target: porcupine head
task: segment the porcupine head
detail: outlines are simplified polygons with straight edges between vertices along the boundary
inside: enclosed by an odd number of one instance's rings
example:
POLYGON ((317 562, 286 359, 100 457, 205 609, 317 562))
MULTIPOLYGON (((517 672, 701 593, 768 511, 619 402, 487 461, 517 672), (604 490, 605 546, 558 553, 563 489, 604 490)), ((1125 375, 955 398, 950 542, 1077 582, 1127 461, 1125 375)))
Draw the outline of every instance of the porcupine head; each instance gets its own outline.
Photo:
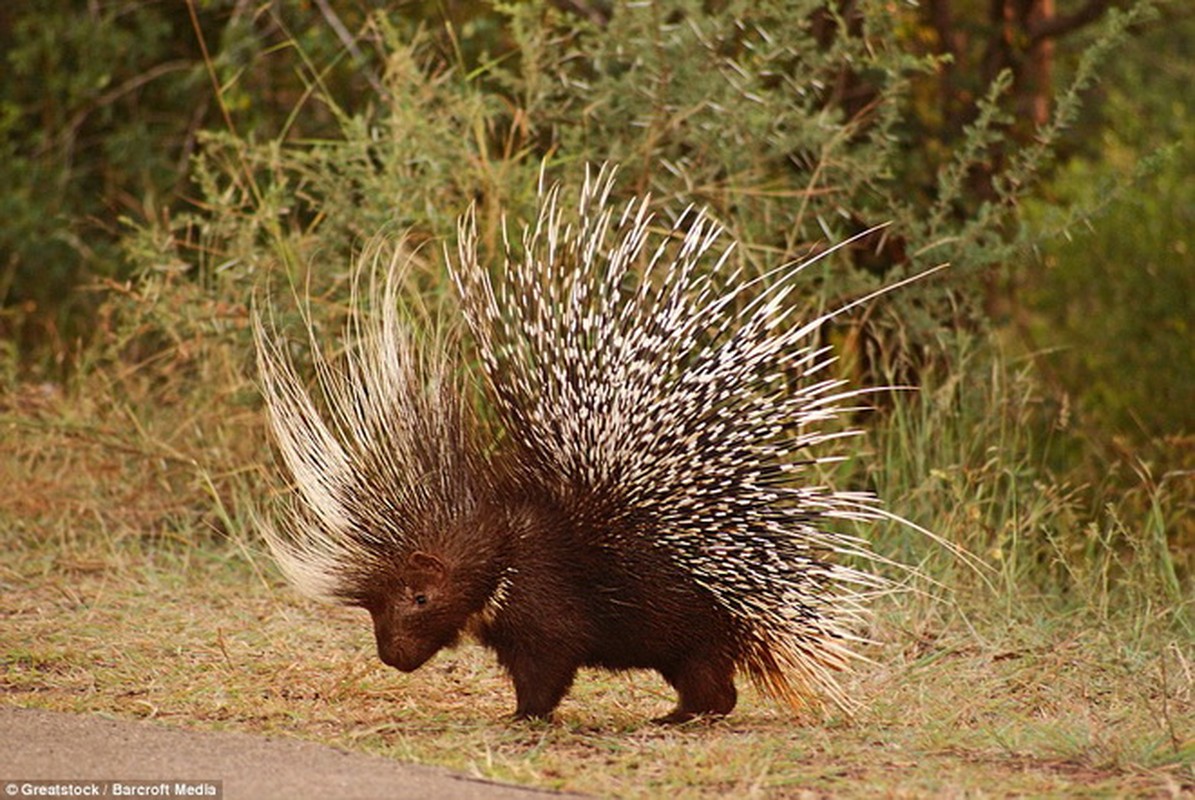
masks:
POLYGON ((372 617, 380 660, 400 670, 413 672, 442 648, 453 645, 474 616, 483 613, 498 589, 504 549, 481 459, 455 367, 449 363, 450 341, 416 342, 410 326, 400 319, 396 294, 402 265, 391 263, 383 287, 368 292, 381 304, 366 321, 356 286, 346 336, 350 350, 333 364, 312 337, 311 352, 316 384, 310 392, 298 376, 285 341, 268 321, 255 325, 260 379, 279 461, 292 486, 276 524, 262 525, 268 544, 286 576, 305 595, 367 609, 372 617))

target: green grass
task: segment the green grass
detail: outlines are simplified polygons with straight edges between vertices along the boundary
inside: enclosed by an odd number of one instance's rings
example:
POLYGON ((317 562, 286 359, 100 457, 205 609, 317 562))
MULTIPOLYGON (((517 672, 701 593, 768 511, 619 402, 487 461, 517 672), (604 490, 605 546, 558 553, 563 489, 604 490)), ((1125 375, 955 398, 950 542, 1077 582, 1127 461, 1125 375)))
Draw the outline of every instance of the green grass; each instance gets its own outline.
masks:
MULTIPOLYGON (((656 674, 584 672, 552 724, 512 723, 513 692, 489 653, 468 643, 407 676, 386 668, 374 656, 371 628, 364 611, 325 608, 299 598, 282 583, 248 527, 253 473, 220 466, 221 458, 251 464, 264 453, 255 414, 223 415, 223 425, 186 423, 182 410, 27 387, 5 393, 0 405, 6 446, 0 459, 0 480, 23 490, 4 494, 0 607, 6 630, 0 650, 0 687, 6 704, 164 721, 179 726, 296 737, 506 781, 613 796, 767 796, 822 792, 836 796, 1162 795, 1195 790, 1195 647, 1176 607, 1143 581, 1148 560, 1129 545, 1068 558, 1069 569, 995 566, 988 581, 937 556, 921 566, 942 585, 887 598, 877 604, 868 664, 845 681, 863 707, 854 718, 794 719, 744 687, 739 708, 724 723, 665 729, 648 723, 674 700, 656 674)), ((942 480, 916 501, 941 508, 937 521, 973 518, 964 489, 942 480)), ((1053 507, 1046 491, 1025 501, 1039 513, 1020 516, 1019 539, 1033 540, 1037 528, 1080 513, 1073 503, 1053 507)), ((124 396, 161 397, 163 385, 125 375, 124 396)), ((989 529, 1010 506, 983 501, 976 528, 989 529)), ((939 448, 932 474, 968 471, 939 448)), ((1108 532, 1123 537, 1135 525, 1148 532, 1149 515, 1108 532)), ((199 391, 186 406, 191 417, 206 406, 199 391)), ((900 433, 929 444, 911 422, 900 433)), ((952 440, 937 418, 935 443, 952 440)), ((1058 551, 1038 541, 1038 556, 1058 551)))

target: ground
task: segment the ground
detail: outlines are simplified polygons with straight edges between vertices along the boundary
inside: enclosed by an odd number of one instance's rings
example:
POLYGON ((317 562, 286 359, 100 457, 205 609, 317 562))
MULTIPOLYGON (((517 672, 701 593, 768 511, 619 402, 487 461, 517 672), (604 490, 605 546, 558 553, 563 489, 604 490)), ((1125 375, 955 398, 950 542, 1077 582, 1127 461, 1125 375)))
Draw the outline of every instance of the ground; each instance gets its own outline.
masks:
MULTIPOLYGON (((721 724, 664 728, 648 723, 674 700, 658 675, 584 672, 552 724, 512 723, 513 692, 488 652, 467 643, 406 676, 387 668, 375 659, 367 614, 298 599, 249 549, 137 546, 135 555, 17 552, 4 568, 0 599, 6 637, 0 649, 0 689, 5 720, 27 707, 72 713, 42 732, 58 742, 76 741, 70 764, 97 757, 94 727, 143 718, 165 727, 138 729, 146 742, 208 754, 199 773, 226 775, 231 792, 239 755, 258 747, 294 764, 275 773, 337 780, 336 759, 295 740, 310 740, 371 757, 362 774, 409 777, 408 764, 436 765, 473 778, 544 789, 623 797, 688 796, 1136 796, 1177 797, 1195 792, 1195 722, 1189 641, 1151 648, 1121 632, 1030 621, 952 620, 943 614, 911 631, 888 622, 874 631, 884 640, 868 653, 875 661, 844 680, 861 706, 851 718, 839 713, 795 718, 744 685, 739 709, 721 724), (232 743, 199 731, 236 732, 232 743)), ((7 740, 28 744, 33 734, 5 726, 7 740)), ((925 609, 904 608, 896 618, 929 618, 925 609)))

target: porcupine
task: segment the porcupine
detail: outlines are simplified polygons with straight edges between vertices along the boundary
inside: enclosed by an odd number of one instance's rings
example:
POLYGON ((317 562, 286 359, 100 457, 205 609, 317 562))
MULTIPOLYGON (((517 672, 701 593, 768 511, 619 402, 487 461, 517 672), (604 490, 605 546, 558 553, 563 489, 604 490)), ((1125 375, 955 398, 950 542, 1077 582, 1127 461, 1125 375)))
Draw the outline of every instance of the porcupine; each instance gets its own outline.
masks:
POLYGON ((515 685, 517 719, 550 717, 582 667, 656 669, 677 690, 678 704, 661 723, 726 715, 736 705, 735 673, 746 674, 766 695, 797 710, 852 705, 835 678, 852 663, 868 596, 886 585, 880 577, 842 563, 844 555, 870 557, 866 541, 840 531, 845 520, 873 520, 882 514, 873 496, 801 484, 824 442, 856 432, 828 426, 864 393, 827 374, 835 355, 812 335, 840 310, 796 321, 789 276, 803 265, 780 267, 766 286, 723 273, 730 248, 717 249, 722 230, 703 213, 688 209, 666 237, 653 236, 648 197, 613 208, 613 168, 587 174, 574 215, 565 211, 559 186, 541 192, 539 218, 524 230, 520 252, 508 242, 505 268, 493 274, 479 261, 474 212, 460 221, 458 255, 450 267, 494 422, 484 424, 471 403, 458 349, 446 340, 422 341, 400 317, 395 267, 368 292, 376 311, 366 322, 356 290, 344 364, 334 368, 310 334, 321 407, 307 392, 275 327, 255 321, 259 367, 270 426, 294 490, 278 527, 266 526, 266 538, 285 575, 306 594, 365 608, 372 615, 379 657, 388 665, 410 672, 468 632, 493 651, 515 685))

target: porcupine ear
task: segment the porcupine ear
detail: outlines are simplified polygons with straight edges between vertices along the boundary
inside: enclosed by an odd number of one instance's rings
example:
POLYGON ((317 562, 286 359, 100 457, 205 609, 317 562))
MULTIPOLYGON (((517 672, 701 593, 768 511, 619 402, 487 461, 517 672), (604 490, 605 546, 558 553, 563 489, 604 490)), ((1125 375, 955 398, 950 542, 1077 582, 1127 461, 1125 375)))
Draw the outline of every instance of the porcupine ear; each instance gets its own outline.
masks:
POLYGON ((438 584, 444 581, 448 571, 447 567, 441 559, 429 553, 422 551, 415 551, 407 560, 408 569, 412 574, 424 579, 431 584, 438 584))

